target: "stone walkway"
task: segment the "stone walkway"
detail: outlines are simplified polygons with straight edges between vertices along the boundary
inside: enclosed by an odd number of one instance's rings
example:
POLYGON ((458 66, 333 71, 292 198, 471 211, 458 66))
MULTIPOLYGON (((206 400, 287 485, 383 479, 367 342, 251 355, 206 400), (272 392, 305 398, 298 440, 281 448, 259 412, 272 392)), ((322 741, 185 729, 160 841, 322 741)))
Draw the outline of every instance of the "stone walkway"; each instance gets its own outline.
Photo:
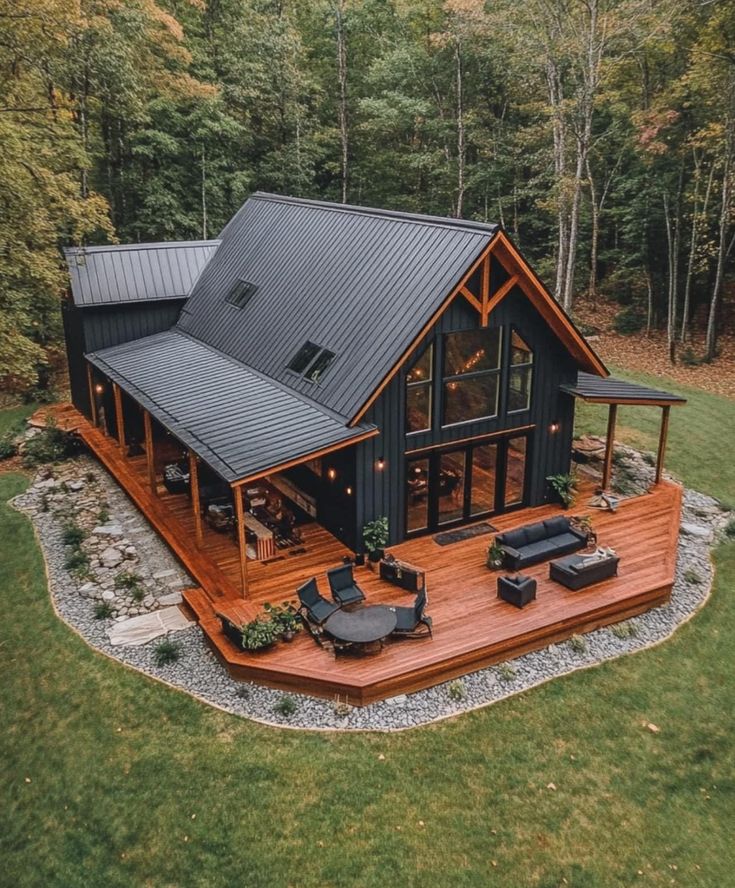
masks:
MULTIPOLYGON (((730 516, 711 498, 690 490, 685 491, 676 580, 670 603, 617 626, 608 627, 422 691, 355 708, 339 700, 329 701, 234 681, 209 650, 197 625, 170 636, 177 644, 179 659, 161 667, 155 664, 157 641, 136 648, 111 647, 106 633, 115 621, 177 602, 180 588, 191 582, 167 548, 110 476, 92 458, 82 457, 41 472, 27 491, 14 500, 15 507, 31 517, 47 562, 52 600, 59 615, 97 650, 238 716, 269 724, 306 729, 369 730, 398 730, 422 725, 482 707, 562 675, 638 650, 666 639, 707 600, 713 580, 711 552, 730 516), (70 570, 69 557, 74 547, 65 543, 64 533, 73 525, 88 534, 78 547, 88 561, 70 570)), ((626 458, 638 464, 639 473, 646 462, 626 452, 626 458)))

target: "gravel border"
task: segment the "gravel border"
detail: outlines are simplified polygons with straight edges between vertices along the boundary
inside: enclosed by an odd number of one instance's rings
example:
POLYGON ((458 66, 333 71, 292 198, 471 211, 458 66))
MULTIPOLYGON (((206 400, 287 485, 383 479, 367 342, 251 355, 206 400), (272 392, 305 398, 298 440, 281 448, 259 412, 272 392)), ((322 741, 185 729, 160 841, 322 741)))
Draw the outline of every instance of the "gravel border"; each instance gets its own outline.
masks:
MULTIPOLYGON (((667 639, 705 603, 711 591, 714 572, 711 555, 730 516, 716 500, 695 491, 685 490, 676 577, 670 602, 616 626, 606 627, 410 695, 402 695, 361 707, 234 681, 210 650, 198 625, 169 636, 179 644, 179 660, 160 667, 153 662, 157 641, 138 647, 112 647, 105 632, 114 621, 94 619, 94 601, 79 595, 80 581, 64 568, 65 554, 61 520, 50 510, 42 510, 43 491, 41 475, 26 491, 13 500, 12 505, 30 518, 45 559, 52 604, 58 616, 97 651, 225 711, 266 725, 309 730, 369 731, 396 731, 433 723, 493 703, 569 673, 655 645, 667 639)), ((112 520, 132 522, 149 530, 144 550, 153 565, 170 564, 172 554, 109 474, 90 457, 82 457, 74 461, 86 476, 93 470, 110 503, 112 520)))

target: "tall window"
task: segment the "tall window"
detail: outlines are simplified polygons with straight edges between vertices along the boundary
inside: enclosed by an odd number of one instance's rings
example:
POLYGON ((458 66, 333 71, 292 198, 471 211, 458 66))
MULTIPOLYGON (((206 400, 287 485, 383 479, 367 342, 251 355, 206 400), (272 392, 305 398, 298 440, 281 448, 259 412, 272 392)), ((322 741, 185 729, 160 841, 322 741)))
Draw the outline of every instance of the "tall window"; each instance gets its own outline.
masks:
POLYGON ((508 412, 514 412, 526 410, 530 407, 533 372, 533 352, 521 336, 513 329, 511 337, 510 364, 508 384, 508 412))
POLYGON ((406 409, 407 433, 412 433, 431 430, 432 420, 432 392, 433 370, 433 345, 429 345, 409 370, 406 377, 406 409))
POLYGON ((497 416, 501 355, 501 328, 487 328, 462 331, 446 334, 444 340, 443 390, 444 394, 443 424, 448 425, 497 416))

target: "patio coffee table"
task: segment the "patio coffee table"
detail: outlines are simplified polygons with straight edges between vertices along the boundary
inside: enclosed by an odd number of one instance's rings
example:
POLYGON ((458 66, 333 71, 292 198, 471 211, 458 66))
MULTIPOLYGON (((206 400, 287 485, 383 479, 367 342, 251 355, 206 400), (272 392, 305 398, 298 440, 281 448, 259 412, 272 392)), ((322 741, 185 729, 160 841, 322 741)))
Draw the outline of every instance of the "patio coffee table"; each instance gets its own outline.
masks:
POLYGON ((351 611, 339 610, 332 614, 324 623, 324 629, 338 641, 359 645, 368 645, 381 642, 396 628, 397 618, 395 611, 387 606, 379 605, 370 605, 351 611))

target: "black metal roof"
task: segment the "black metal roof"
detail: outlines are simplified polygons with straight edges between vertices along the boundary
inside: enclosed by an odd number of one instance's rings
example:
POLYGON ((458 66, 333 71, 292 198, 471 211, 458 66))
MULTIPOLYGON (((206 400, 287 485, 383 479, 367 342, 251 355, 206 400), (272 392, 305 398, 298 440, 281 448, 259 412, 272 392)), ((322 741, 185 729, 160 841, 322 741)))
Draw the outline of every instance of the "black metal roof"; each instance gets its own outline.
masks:
POLYGON ((204 344, 176 331, 167 331, 87 355, 94 365, 118 384, 192 450, 229 482, 245 479, 329 448, 349 443, 374 432, 376 427, 366 424, 350 428, 334 413, 204 344))
POLYGON ((686 403, 686 398, 661 390, 648 387, 612 377, 605 378, 579 371, 576 385, 566 385, 561 388, 573 396, 589 401, 601 403, 630 404, 639 403, 666 406, 686 403))
POLYGON ((221 232, 221 245, 195 285, 178 321, 178 328, 332 410, 349 420, 354 417, 499 229, 493 225, 255 193, 221 232), (337 355, 317 384, 286 369, 288 364, 307 340, 337 355), (253 297, 242 310, 225 302, 228 293, 239 278, 258 287, 253 297))
POLYGON ((68 248, 64 250, 69 270, 72 298, 75 306, 82 307, 187 297, 200 273, 219 245, 219 239, 206 241, 172 242, 68 248))

